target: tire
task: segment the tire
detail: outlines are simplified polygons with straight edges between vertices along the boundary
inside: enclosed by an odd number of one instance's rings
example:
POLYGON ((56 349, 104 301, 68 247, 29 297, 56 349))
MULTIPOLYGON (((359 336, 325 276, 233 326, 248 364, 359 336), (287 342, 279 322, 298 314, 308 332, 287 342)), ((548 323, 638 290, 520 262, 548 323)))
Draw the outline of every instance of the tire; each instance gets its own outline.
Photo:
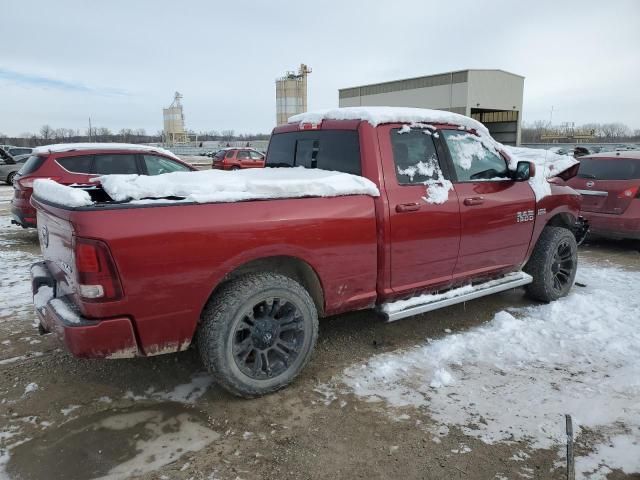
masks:
POLYGON ((197 343, 202 361, 220 385, 233 394, 245 398, 250 398, 272 393, 290 384, 309 361, 318 336, 318 317, 315 305, 309 294, 299 283, 288 277, 273 273, 256 273, 244 275, 222 286, 210 300, 204 310, 197 336, 197 343))
POLYGON ((236 165, 237 166, 232 166, 231 169, 233 171, 240 170, 240 167, 236 165))
POLYGON ((11 186, 13 183, 13 179, 15 178, 16 172, 10 172, 6 180, 6 183, 11 186))
POLYGON ((529 297, 544 302, 550 302, 567 295, 574 282, 578 264, 576 240, 572 232, 566 228, 547 226, 543 231, 535 247, 532 255, 523 270, 533 277, 533 282, 526 287, 526 291, 529 297))

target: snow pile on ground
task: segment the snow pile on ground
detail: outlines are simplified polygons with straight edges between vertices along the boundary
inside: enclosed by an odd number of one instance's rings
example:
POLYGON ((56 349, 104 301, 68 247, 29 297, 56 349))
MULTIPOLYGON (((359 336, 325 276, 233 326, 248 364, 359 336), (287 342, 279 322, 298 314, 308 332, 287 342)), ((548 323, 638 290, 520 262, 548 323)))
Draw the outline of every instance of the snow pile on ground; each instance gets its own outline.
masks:
POLYGON ((490 134, 485 126, 479 122, 469 117, 455 113, 438 110, 404 107, 392 107, 371 106, 367 107, 348 107, 320 110, 298 114, 289 118, 289 123, 307 123, 318 124, 325 120, 359 120, 366 121, 373 126, 386 123, 420 123, 460 125, 481 133, 490 134))
POLYGON ((54 144, 36 147, 33 151, 34 155, 42 154, 64 152, 72 151, 89 150, 128 151, 159 153, 176 159, 180 159, 176 155, 169 151, 160 147, 138 144, 116 143, 63 143, 61 144, 54 144))
POLYGON ((562 458, 565 440, 564 414, 572 414, 578 435, 584 428, 594 430, 603 440, 588 457, 577 458, 578 471, 583 475, 600 478, 612 469, 621 468, 627 473, 640 471, 640 332, 637 314, 640 310, 640 272, 632 272, 610 267, 581 266, 577 281, 587 284, 586 288, 574 287, 570 296, 550 304, 513 309, 497 313, 491 322, 469 331, 448 336, 411 350, 374 356, 368 363, 348 368, 337 381, 359 396, 375 401, 384 401, 395 407, 415 406, 425 410, 440 426, 456 425, 466 434, 488 443, 525 440, 534 448, 557 448, 562 458))
POLYGON ((71 207, 78 207, 91 205, 93 203, 88 192, 80 189, 66 186, 58 183, 50 179, 38 179, 34 181, 34 194, 39 198, 43 200, 71 207))
POLYGON ((375 197, 379 196, 379 192, 375 184, 369 180, 359 176, 339 172, 298 167, 294 168, 277 168, 251 169, 232 171, 210 170, 194 172, 176 172, 152 176, 126 175, 106 175, 97 179, 110 197, 116 201, 137 200, 147 198, 182 197, 186 200, 202 203, 211 202, 232 202, 246 200, 309 197, 331 197, 347 195, 367 195, 375 197))

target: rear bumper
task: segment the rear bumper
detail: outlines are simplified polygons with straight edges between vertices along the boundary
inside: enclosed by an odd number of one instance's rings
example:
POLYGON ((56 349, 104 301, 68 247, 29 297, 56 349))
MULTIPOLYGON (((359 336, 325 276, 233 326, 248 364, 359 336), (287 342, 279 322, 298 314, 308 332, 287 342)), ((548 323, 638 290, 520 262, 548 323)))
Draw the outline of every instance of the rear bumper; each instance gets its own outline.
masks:
POLYGON ((44 261, 32 265, 31 269, 32 289, 35 309, 42 329, 48 332, 55 332, 57 336, 74 356, 85 358, 128 358, 140 355, 131 320, 126 317, 113 318, 100 320, 83 318, 78 312, 74 305, 65 297, 54 298, 55 281, 48 270, 44 261), (39 293, 42 286, 51 289, 51 295, 46 294, 50 291, 46 289, 39 293))
POLYGON ((585 217, 589 223, 589 233, 601 237, 616 239, 640 239, 640 211, 634 211, 639 209, 630 207, 625 213, 620 215, 589 212, 581 212, 581 215, 585 217))
POLYGON ((11 209, 12 223, 18 225, 22 226, 24 228, 36 228, 36 212, 34 208, 30 206, 27 208, 22 208, 12 203, 11 209))

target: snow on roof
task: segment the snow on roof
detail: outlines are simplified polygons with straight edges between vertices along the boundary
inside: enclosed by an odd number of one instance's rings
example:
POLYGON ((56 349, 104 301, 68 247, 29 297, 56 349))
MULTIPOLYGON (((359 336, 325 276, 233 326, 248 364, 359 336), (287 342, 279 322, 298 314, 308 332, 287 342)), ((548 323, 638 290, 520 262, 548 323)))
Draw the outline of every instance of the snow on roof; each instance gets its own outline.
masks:
POLYGON ((386 123, 416 123, 460 125, 483 134, 489 135, 487 128, 479 122, 469 117, 451 112, 427 109, 404 107, 391 107, 370 106, 366 107, 347 107, 314 111, 298 114, 289 118, 289 123, 311 123, 318 124, 324 120, 357 120, 366 121, 373 126, 386 123))
POLYGON ((179 159, 176 155, 169 151, 160 147, 138 144, 116 143, 70 143, 66 144, 54 144, 36 147, 32 153, 37 155, 40 154, 64 152, 83 150, 105 150, 109 151, 124 150, 140 151, 158 153, 177 159, 179 159))
MULTIPOLYGON (((320 197, 332 197, 350 195, 367 195, 376 197, 380 195, 376 185, 369 180, 359 176, 338 172, 299 167, 295 168, 271 168, 230 171, 210 170, 187 172, 175 172, 153 176, 137 175, 108 175, 95 178, 101 184, 103 189, 114 201, 134 201, 138 203, 154 202, 146 199, 162 199, 168 197, 180 197, 189 202, 203 203, 285 198, 320 197)), ((89 194, 83 190, 62 185, 47 179, 34 181, 34 192, 37 197, 59 204, 72 207, 86 206, 92 204, 89 194)), ((165 203, 170 200, 159 200, 165 203)))

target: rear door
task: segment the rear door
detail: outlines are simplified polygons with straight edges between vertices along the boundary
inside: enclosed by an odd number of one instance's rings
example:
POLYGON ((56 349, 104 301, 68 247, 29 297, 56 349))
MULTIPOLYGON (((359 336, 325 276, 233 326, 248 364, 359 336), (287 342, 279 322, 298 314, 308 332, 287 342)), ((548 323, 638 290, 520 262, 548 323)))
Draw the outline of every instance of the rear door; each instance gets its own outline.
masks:
POLYGON ((461 219, 461 235, 459 256, 454 272, 454 276, 481 276, 519 265, 524 261, 533 232, 536 205, 534 192, 527 182, 516 182, 511 180, 505 159, 489 146, 485 146, 476 135, 456 130, 442 130, 442 137, 449 153, 450 164, 454 175, 454 186, 458 196, 461 219))
POLYGON ((429 130, 415 129, 408 131, 405 127, 386 125, 377 128, 385 176, 385 189, 388 196, 390 227, 391 287, 396 294, 436 288, 450 283, 458 254, 460 238, 460 216, 458 199, 455 191, 447 188, 452 184, 446 182, 449 174, 441 160, 444 154, 429 130))
POLYGON ((617 156, 608 158, 598 157, 581 157, 578 175, 570 180, 570 185, 578 191, 582 197, 581 211, 619 215, 625 212, 634 198, 638 197, 640 185, 640 158, 622 158, 617 156))
POLYGON ((120 174, 138 174, 142 173, 138 166, 137 158, 136 154, 103 153, 105 154, 95 154, 93 170, 97 175, 120 174))

